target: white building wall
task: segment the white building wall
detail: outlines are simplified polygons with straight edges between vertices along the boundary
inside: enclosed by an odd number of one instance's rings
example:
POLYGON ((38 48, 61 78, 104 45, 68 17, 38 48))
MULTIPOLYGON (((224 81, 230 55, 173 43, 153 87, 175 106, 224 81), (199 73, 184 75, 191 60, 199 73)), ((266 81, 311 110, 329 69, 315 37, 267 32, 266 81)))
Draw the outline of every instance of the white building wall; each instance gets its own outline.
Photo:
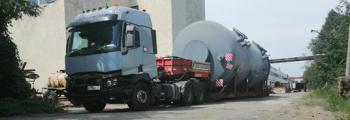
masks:
POLYGON ((171 55, 172 45, 173 36, 172 31, 173 31, 172 26, 173 19, 172 18, 172 0, 138 0, 139 9, 142 10, 146 10, 146 12, 150 14, 152 22, 153 27, 157 32, 157 40, 158 52, 158 56, 162 56, 171 55))
POLYGON ((14 21, 13 26, 10 30, 12 34, 11 35, 18 48, 21 60, 27 62, 27 69, 36 69, 36 73, 40 75, 39 79, 36 80, 35 85, 36 89, 37 88, 47 87, 47 79, 50 73, 53 73, 59 70, 64 69, 65 41, 66 37, 65 31, 64 8, 64 0, 58 0, 55 2, 42 7, 42 14, 38 17, 33 17, 23 16, 23 20, 14 21))
POLYGON ((173 21, 172 23, 172 27, 173 41, 175 40, 179 32, 189 25, 193 23, 198 21, 205 20, 205 0, 172 0, 172 16, 171 16, 173 21))
POLYGON ((193 22, 200 21, 205 19, 205 0, 137 0, 140 10, 146 10, 150 15, 153 23, 153 27, 157 32, 158 56, 163 56, 172 55, 173 43, 178 33, 187 26, 193 22))

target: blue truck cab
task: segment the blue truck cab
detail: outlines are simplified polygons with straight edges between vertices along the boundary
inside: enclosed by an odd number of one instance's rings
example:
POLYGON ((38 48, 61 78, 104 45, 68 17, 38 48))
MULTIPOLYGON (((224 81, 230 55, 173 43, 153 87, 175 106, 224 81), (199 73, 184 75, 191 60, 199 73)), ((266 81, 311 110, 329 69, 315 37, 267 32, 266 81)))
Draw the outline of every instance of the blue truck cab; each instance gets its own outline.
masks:
POLYGON ((155 32, 152 28, 150 16, 145 12, 126 7, 117 6, 119 7, 112 7, 102 8, 85 11, 73 19, 67 27, 69 34, 67 42, 65 61, 66 73, 68 73, 66 90, 68 99, 74 104, 81 104, 90 112, 96 112, 101 111, 105 107, 106 103, 128 103, 129 107, 139 109, 146 107, 152 102, 151 85, 151 80, 157 76, 156 57, 157 49, 155 32))

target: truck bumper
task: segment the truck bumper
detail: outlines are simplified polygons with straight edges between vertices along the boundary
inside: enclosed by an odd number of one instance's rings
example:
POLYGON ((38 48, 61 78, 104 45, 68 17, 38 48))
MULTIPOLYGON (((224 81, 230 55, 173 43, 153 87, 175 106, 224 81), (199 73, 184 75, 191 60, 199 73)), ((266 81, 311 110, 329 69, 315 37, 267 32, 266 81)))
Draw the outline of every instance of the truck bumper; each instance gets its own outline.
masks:
POLYGON ((73 101, 79 103, 84 103, 97 101, 101 101, 109 103, 124 103, 128 100, 127 97, 128 90, 126 90, 122 88, 116 87, 113 88, 101 90, 86 90, 88 89, 77 91, 77 88, 74 88, 75 91, 68 91, 67 96, 67 98, 71 101, 73 101))
POLYGON ((121 85, 120 81, 121 71, 113 71, 115 72, 103 73, 96 72, 88 73, 82 73, 74 75, 70 75, 66 78, 67 80, 67 86, 66 84, 67 90, 67 97, 70 101, 78 103, 82 103, 98 101, 108 102, 119 102, 117 103, 123 102, 127 99, 126 92, 128 91, 125 87, 121 85))

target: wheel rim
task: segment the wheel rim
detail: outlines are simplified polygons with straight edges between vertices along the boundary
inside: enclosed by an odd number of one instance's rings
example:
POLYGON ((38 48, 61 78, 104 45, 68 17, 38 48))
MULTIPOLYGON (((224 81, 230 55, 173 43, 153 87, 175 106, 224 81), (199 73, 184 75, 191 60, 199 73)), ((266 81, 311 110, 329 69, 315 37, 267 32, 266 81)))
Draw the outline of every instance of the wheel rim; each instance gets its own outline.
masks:
POLYGON ((139 90, 137 93, 137 97, 136 95, 138 101, 141 103, 146 103, 148 98, 147 93, 147 92, 143 90, 139 90))
POLYGON ((192 98, 192 94, 191 90, 188 90, 188 96, 187 101, 190 102, 192 98))
POLYGON ((199 95, 199 99, 201 102, 204 98, 204 93, 201 91, 199 95))

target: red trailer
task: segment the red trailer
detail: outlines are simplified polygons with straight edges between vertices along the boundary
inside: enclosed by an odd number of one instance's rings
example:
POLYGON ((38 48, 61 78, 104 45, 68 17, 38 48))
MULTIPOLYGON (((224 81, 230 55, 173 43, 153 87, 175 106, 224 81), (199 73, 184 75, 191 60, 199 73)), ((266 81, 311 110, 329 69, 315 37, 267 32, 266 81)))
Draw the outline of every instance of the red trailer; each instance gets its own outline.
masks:
POLYGON ((204 79, 209 79, 210 71, 210 64, 208 63, 203 63, 190 60, 172 56, 170 57, 162 57, 157 59, 157 67, 159 71, 163 72, 163 73, 162 77, 165 78, 170 79, 174 79, 185 76, 190 77, 192 77, 204 79))

